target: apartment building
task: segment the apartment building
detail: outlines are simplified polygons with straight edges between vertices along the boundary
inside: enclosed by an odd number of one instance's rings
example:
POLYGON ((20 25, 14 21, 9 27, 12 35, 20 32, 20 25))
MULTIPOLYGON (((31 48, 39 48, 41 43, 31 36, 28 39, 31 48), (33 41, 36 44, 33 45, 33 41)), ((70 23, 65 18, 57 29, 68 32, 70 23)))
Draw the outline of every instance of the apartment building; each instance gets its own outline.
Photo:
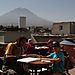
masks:
POLYGON ((57 35, 68 35, 75 34, 75 22, 60 22, 56 23, 53 23, 52 32, 52 34, 57 35))

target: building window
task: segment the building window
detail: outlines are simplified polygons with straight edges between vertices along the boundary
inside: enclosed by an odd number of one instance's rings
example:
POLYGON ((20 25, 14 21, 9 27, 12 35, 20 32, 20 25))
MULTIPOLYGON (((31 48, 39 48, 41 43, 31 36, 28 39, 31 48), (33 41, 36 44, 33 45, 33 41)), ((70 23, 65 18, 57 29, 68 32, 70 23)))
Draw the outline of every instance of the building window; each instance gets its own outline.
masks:
POLYGON ((63 30, 63 26, 61 26, 60 25, 59 30, 63 30))

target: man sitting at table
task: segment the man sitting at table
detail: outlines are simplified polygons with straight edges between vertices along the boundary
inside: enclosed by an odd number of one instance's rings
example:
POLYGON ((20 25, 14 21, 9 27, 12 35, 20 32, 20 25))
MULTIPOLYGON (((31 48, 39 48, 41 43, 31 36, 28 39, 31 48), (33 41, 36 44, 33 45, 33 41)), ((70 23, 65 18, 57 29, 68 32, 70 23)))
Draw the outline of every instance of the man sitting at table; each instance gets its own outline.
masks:
MULTIPOLYGON (((19 56, 23 55, 25 53, 26 49, 25 44, 26 46, 27 38, 23 36, 21 37, 20 37, 14 42, 16 43, 9 43, 6 48, 5 57, 6 55, 6 64, 4 65, 8 66, 14 70, 19 74, 17 75, 25 75, 23 74, 28 75, 30 74, 26 73, 29 71, 25 71, 17 62, 17 58, 18 60, 19 56), (16 56, 16 58, 14 57, 12 56, 16 56)), ((27 68, 26 67, 26 69, 27 69, 27 68)))
POLYGON ((10 43, 7 45, 5 55, 7 56, 11 55, 20 56, 24 54, 26 50, 26 46, 27 38, 23 36, 18 38, 17 38, 15 42, 16 43, 10 43))
POLYGON ((53 42, 53 47, 52 45, 53 49, 53 51, 55 51, 46 57, 52 58, 54 58, 50 60, 53 62, 53 68, 52 66, 53 74, 56 75, 53 73, 62 73, 60 74, 64 73, 64 55, 60 50, 60 46, 59 42, 53 42))

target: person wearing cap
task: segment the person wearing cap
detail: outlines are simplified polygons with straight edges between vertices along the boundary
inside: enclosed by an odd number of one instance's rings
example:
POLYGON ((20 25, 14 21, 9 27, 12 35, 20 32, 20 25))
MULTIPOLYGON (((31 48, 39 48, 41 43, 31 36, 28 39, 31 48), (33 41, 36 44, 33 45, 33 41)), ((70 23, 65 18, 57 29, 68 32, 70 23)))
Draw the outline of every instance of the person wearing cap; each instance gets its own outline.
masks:
POLYGON ((59 73, 57 72, 62 73, 64 73, 64 55, 60 50, 60 46, 59 42, 53 42, 53 46, 52 44, 53 50, 55 52, 51 53, 49 53, 51 54, 46 57, 51 58, 52 58, 51 61, 53 62, 53 66, 52 69, 53 73, 59 73))

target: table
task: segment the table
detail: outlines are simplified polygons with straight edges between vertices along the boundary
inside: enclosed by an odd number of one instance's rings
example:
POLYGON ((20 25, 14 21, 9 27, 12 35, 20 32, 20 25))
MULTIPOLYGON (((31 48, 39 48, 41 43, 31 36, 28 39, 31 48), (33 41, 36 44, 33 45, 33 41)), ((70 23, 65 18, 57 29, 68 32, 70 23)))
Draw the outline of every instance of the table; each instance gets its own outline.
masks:
POLYGON ((48 54, 47 53, 49 49, 49 47, 45 46, 38 46, 40 47, 35 47, 35 48, 33 52, 35 54, 40 54, 44 56, 48 54))
POLYGON ((51 63, 50 58, 36 58, 29 57, 25 58, 19 59, 16 61, 22 64, 23 64, 23 68, 24 66, 24 64, 28 64, 29 65, 29 69, 31 69, 32 70, 32 75, 33 75, 34 71, 33 73, 33 70, 35 70, 35 75, 37 75, 37 70, 40 69, 41 69, 42 72, 42 68, 48 68, 50 64, 51 65, 52 65, 52 61, 51 63))
POLYGON ((42 72, 42 68, 49 68, 49 64, 51 67, 52 63, 50 60, 50 58, 40 58, 40 60, 38 60, 30 62, 30 64, 32 67, 32 75, 33 75, 33 68, 35 71, 35 75, 37 75, 37 70, 40 69, 41 69, 42 72))

